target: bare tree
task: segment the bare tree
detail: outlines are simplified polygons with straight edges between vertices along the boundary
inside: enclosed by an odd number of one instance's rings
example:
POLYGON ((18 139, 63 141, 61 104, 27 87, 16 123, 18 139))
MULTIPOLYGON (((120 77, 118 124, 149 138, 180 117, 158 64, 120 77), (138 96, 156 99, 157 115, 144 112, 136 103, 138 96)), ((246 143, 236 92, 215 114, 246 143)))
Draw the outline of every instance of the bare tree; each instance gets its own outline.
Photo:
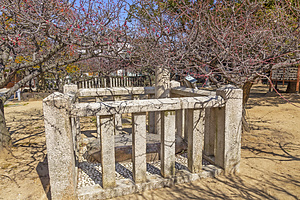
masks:
POLYGON ((127 39, 127 30, 119 19, 123 6, 122 2, 109 3, 105 1, 79 0, 75 1, 55 0, 2 0, 0 8, 0 60, 1 72, 0 88, 4 87, 11 81, 15 74, 28 69, 32 72, 25 76, 0 98, 0 149, 10 144, 10 135, 6 128, 3 108, 4 102, 20 88, 24 84, 39 74, 58 67, 63 67, 69 64, 95 57, 114 59, 118 58, 120 53, 126 45, 127 39))
POLYGON ((142 34, 137 34, 138 48, 132 54, 132 59, 137 59, 136 63, 151 66, 165 66, 178 73, 192 73, 204 75, 219 86, 223 81, 236 85, 244 90, 244 105, 247 101, 252 84, 260 76, 276 68, 293 65, 300 63, 299 35, 300 27, 300 13, 299 2, 286 0, 280 1, 255 1, 243 0, 239 1, 221 0, 188 1, 184 0, 160 1, 143 0, 134 3, 130 11, 130 17, 142 34), (216 76, 223 77, 217 80, 216 76))

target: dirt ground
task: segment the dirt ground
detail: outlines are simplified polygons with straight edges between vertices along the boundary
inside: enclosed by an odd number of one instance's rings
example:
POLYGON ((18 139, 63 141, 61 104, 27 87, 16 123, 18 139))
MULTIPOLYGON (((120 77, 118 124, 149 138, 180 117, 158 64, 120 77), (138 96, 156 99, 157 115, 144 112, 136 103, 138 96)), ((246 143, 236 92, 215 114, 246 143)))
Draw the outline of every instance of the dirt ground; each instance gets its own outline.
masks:
MULTIPOLYGON (((239 175, 223 176, 217 178, 201 180, 192 183, 179 185, 169 188, 160 189, 122 197, 116 199, 120 200, 139 199, 213 199, 300 199, 300 108, 291 105, 274 93, 267 93, 268 90, 266 85, 255 85, 252 90, 251 97, 247 106, 247 116, 251 131, 242 133, 242 157, 240 171, 239 175)), ((0 162, 0 199, 37 199, 41 200, 50 198, 49 187, 49 181, 46 157, 46 150, 42 109, 42 105, 41 101, 31 101, 27 102, 10 102, 5 109, 7 124, 13 139, 13 147, 10 155, 1 155, 0 162)), ((300 106, 300 96, 295 94, 287 94, 283 93, 283 96, 296 105, 300 106)), ((285 88, 279 87, 282 91, 285 88)))

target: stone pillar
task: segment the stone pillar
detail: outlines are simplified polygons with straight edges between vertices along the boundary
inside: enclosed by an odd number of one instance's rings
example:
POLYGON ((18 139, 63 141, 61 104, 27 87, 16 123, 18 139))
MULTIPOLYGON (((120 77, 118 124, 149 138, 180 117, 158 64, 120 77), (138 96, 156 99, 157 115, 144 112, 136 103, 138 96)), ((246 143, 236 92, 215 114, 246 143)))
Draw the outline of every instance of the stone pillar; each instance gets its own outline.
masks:
POLYGON ((67 93, 76 94, 78 91, 78 86, 75 84, 65 84, 63 88, 64 95, 65 94, 69 94, 67 93))
POLYGON ((133 136, 132 143, 132 150, 133 170, 133 176, 135 183, 147 182, 146 181, 146 113, 133 113, 132 116, 132 138, 133 136))
MULTIPOLYGON (((155 133, 155 112, 150 112, 152 111, 148 112, 148 132, 151 133, 155 133)), ((153 99, 154 97, 154 95, 152 94, 148 94, 148 99, 153 99)))
POLYGON ((51 189, 51 193, 52 199, 77 199, 76 190, 76 174, 75 163, 74 150, 73 137, 71 129, 71 124, 69 114, 71 104, 75 97, 70 95, 55 92, 43 100, 44 119, 48 160, 49 173, 51 189))
MULTIPOLYGON (((122 133, 122 114, 117 114, 113 115, 115 116, 115 135, 118 135, 122 133)), ((113 96, 114 100, 117 101, 121 101, 121 96, 113 96)))
POLYGON ((183 138, 184 136, 184 119, 183 121, 184 117, 183 112, 184 111, 182 108, 181 110, 177 110, 175 111, 175 115, 176 121, 175 119, 176 127, 176 136, 179 137, 183 138))
POLYGON ((101 135, 101 123, 100 116, 96 116, 96 120, 97 134, 97 139, 99 139, 100 141, 101 135))
POLYGON ((161 124, 162 122, 161 139, 161 172, 162 176, 166 178, 175 175, 175 111, 162 111, 161 113, 162 119, 161 124))
MULTIPOLYGON (((155 97, 156 99, 163 98, 168 98, 170 95, 170 74, 168 69, 162 66, 157 66, 155 70, 155 97)), ((162 130, 161 123, 161 112, 155 112, 155 133, 157 134, 161 134, 161 128, 162 130)))
MULTIPOLYGON (((100 139, 101 131, 101 129, 100 116, 96 116, 96 120, 97 132, 97 138, 100 139)), ((103 102, 103 97, 96 97, 96 103, 103 102)))
POLYGON ((184 120, 183 124, 184 130, 183 129, 184 135, 185 142, 186 141, 188 141, 188 123, 189 125, 188 118, 188 114, 187 109, 184 109, 183 112, 184 119, 182 120, 184 120))
POLYGON ((226 174, 235 172, 239 172, 239 168, 241 156, 241 143, 242 121, 242 102, 243 92, 242 90, 230 85, 217 89, 217 94, 223 97, 226 102, 225 107, 218 108, 216 113, 217 117, 217 124, 216 147, 216 151, 215 160, 216 164, 223 168, 224 168, 226 174))
POLYGON ((109 116, 100 116, 101 124, 100 142, 101 146, 101 154, 102 174, 102 181, 103 185, 101 186, 105 189, 108 188, 112 188, 116 186, 115 175, 115 158, 114 137, 114 119, 112 115, 107 115, 109 116))
POLYGON ((122 133, 122 114, 117 114, 113 115, 115 116, 115 135, 118 135, 122 133))
POLYGON ((75 155, 78 156, 79 145, 80 135, 80 118, 78 117, 72 117, 71 120, 71 125, 72 129, 70 130, 72 130, 73 142, 74 147, 75 155))
POLYGON ((217 122, 217 118, 216 113, 218 108, 206 108, 205 111, 205 126, 204 145, 204 154, 208 156, 214 156, 215 154, 215 144, 216 140, 217 122))
POLYGON ((204 140, 204 134, 205 110, 203 109, 188 109, 186 110, 187 114, 188 130, 187 129, 188 141, 188 166, 189 170, 193 173, 198 173, 201 171, 202 167, 202 151, 204 140))

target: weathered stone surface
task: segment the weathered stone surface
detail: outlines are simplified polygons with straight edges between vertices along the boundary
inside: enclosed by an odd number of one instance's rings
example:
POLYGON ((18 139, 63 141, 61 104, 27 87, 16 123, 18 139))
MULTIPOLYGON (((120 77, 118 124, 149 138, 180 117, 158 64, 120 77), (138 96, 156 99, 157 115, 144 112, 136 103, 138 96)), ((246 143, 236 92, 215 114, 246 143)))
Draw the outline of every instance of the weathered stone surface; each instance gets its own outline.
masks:
POLYGON ((148 132, 150 133, 154 133, 155 131, 155 112, 148 112, 148 132))
POLYGON ((114 136, 114 119, 112 115, 107 115, 109 116, 102 116, 100 117, 101 125, 101 132, 100 137, 101 147, 101 151, 102 175, 102 179, 103 183, 102 187, 105 188, 110 188, 115 187, 116 183, 115 182, 115 167, 114 136))
POLYGON ((148 190, 158 189, 160 188, 174 186, 172 185, 187 183, 201 179, 207 178, 211 178, 216 177, 221 174, 223 170, 215 166, 211 165, 203 166, 203 170, 198 174, 190 173, 186 171, 182 172, 182 171, 170 178, 163 178, 159 177, 153 178, 153 176, 148 176, 147 178, 148 182, 139 183, 135 184, 126 180, 117 180, 117 188, 107 189, 102 189, 101 187, 97 186, 85 187, 78 190, 78 199, 82 200, 95 199, 105 199, 110 198, 127 195, 134 193, 142 192, 148 190))
MULTIPOLYGON (((68 199, 76 198, 76 192, 73 196, 76 187, 76 171, 75 166, 74 149, 78 148, 74 143, 78 143, 78 132, 79 116, 97 116, 97 127, 98 139, 101 143, 100 155, 102 166, 102 172, 103 188, 97 187, 98 193, 88 192, 82 195, 82 188, 78 191, 81 197, 98 198, 103 199, 146 190, 146 189, 159 188, 202 178, 219 175, 220 170, 203 168, 203 172, 199 173, 202 166, 202 151, 205 131, 205 144, 204 151, 209 156, 213 156, 212 161, 224 169, 226 173, 236 172, 239 170, 241 142, 242 90, 228 86, 218 90, 216 95, 211 92, 214 96, 197 97, 205 94, 199 90, 199 94, 193 94, 194 97, 123 101, 90 103, 74 103, 74 96, 56 93, 49 98, 44 99, 45 115, 45 126, 52 134, 47 140, 47 148, 50 140, 49 149, 49 169, 50 179, 58 180, 62 178, 66 179, 58 184, 60 188, 53 187, 57 183, 52 181, 54 197, 64 195, 63 199, 68 199), (116 117, 123 113, 133 113, 133 149, 124 147, 123 151, 133 155, 135 164, 133 172, 136 185, 124 184, 121 188, 115 179, 115 161, 114 128, 117 124, 116 117), (152 181, 145 175, 146 165, 146 153, 149 153, 146 144, 146 113, 159 112, 161 117, 161 143, 150 144, 155 148, 160 145, 161 157, 161 174, 168 179, 152 181), (183 175, 175 174, 175 156, 178 144, 185 142, 182 138, 183 125, 186 129, 184 136, 188 136, 189 147, 188 152, 188 167, 192 173, 183 175), (57 165, 57 155, 62 157, 63 167, 63 172, 50 173, 52 167, 57 165), (182 121, 183 115, 182 110, 186 111, 186 121, 182 121), (62 147, 55 148, 61 144, 67 144, 62 147), (58 136, 56 134, 61 132, 66 132, 58 136), (176 123, 175 122, 175 111, 176 113, 176 123), (53 115, 58 116, 57 120, 53 115)), ((118 88, 109 92, 113 95, 123 95, 133 94, 118 88)), ((174 93, 177 97, 187 95, 192 96, 189 91, 179 89, 174 93)), ((84 95, 100 97, 110 90, 105 89, 104 93, 97 93, 97 89, 92 93, 88 93, 84 95)), ((140 92, 145 95, 145 87, 140 92)), ((66 92, 75 91, 75 87, 66 92)), ((149 127, 151 121, 149 117, 149 127)))
POLYGON ((207 97, 196 97, 174 98, 157 99, 143 100, 138 100, 118 101, 112 102, 90 103, 81 103, 73 104, 71 112, 71 115, 80 116, 86 116, 105 115, 118 114, 139 112, 158 111, 170 110, 191 109, 195 109, 213 107, 219 107, 224 106, 224 100, 219 96, 209 96, 207 97))
POLYGON ((216 164, 224 168, 225 173, 229 173, 238 172, 240 163, 241 155, 241 145, 242 111, 242 99, 243 95, 242 90, 229 85, 229 86, 224 87, 217 90, 217 95, 221 95, 225 99, 226 103, 225 107, 219 108, 217 110, 218 121, 217 122, 217 132, 216 151, 215 160, 216 164))
POLYGON ((100 116, 96 116, 96 120, 97 134, 97 138, 100 142, 101 132, 101 123, 100 116))
POLYGON ((161 173, 164 178, 172 176, 175 174, 175 142, 176 144, 175 137, 175 111, 165 111, 161 112, 162 119, 161 142, 161 173))
POLYGON ((117 88, 97 88, 83 89, 79 89, 79 96, 82 97, 86 97, 91 96, 89 97, 104 96, 125 95, 130 95, 149 94, 154 94, 155 92, 155 91, 154 87, 119 87, 117 88))
POLYGON ((170 94, 171 85, 170 84, 170 74, 169 70, 165 67, 161 66, 157 66, 155 69, 155 97, 156 99, 163 98, 168 98, 170 94))
POLYGON ((187 109, 188 121, 187 119, 188 125, 188 166, 189 170, 193 173, 198 173, 201 171, 202 167, 202 152, 204 140, 204 124, 205 120, 204 118, 205 114, 205 110, 203 109, 187 109))
POLYGON ((70 93, 73 94, 77 94, 78 90, 78 86, 75 84, 68 84, 64 85, 63 91, 64 89, 64 94, 70 93))
POLYGON ((172 87, 171 90, 171 94, 175 94, 180 95, 184 97, 199 96, 215 96, 216 94, 216 92, 215 91, 201 90, 194 89, 190 88, 182 87, 172 87))
POLYGON ((100 97, 96 97, 95 101, 97 102, 95 103, 99 102, 103 102, 104 101, 102 96, 100 97))
POLYGON ((115 123, 115 135, 118 135, 122 133, 122 114, 116 114, 114 115, 115 123))
MULTIPOLYGON (((132 145, 133 141, 131 139, 131 135, 116 135, 115 138, 116 145, 115 148, 115 161, 118 162, 127 161, 131 161, 132 159, 132 145), (126 141, 125 145, 122 141, 119 140, 126 140, 126 141)), ((151 134, 146 134, 147 139, 146 148, 146 160, 150 162, 150 161, 159 160, 160 158, 160 151, 161 147, 160 138, 158 140, 157 137, 152 137, 153 136, 160 136, 156 134, 151 134), (150 138, 149 135, 151 135, 151 137, 150 138)), ((96 162, 101 163, 101 158, 100 139, 98 140, 92 139, 94 140, 86 140, 89 138, 85 138, 84 142, 81 144, 84 144, 88 146, 88 150, 85 154, 85 158, 90 162, 96 162)), ((182 152, 187 150, 187 143, 182 139, 184 138, 176 137, 175 149, 175 153, 177 154, 182 153, 182 152)))
MULTIPOLYGON (((151 133, 155 133, 155 112, 148 112, 148 132, 151 133)), ((155 94, 148 94, 148 99, 153 99, 155 98, 155 94)))
POLYGON ((71 104, 74 100, 74 96, 58 93, 54 93, 43 100, 43 104, 45 127, 48 161, 50 182, 51 186, 51 195, 53 199, 76 199, 76 178, 75 161, 74 154, 73 135, 71 129, 71 123, 69 115, 71 104))
MULTIPOLYGON (((166 98, 170 97, 170 91, 171 87, 170 82, 170 75, 169 71, 166 67, 162 66, 156 66, 155 71, 155 98, 157 99, 166 98)), ((161 121, 162 119, 161 112, 155 112, 155 133, 160 135, 161 133, 162 128, 161 121)))
POLYGON ((175 120, 176 130, 176 136, 183 137, 184 135, 184 110, 182 109, 180 110, 176 110, 175 112, 175 116, 176 122, 175 120))
POLYGON ((180 82, 173 80, 171 80, 170 83, 170 87, 173 88, 180 87, 180 82))
MULTIPOLYGON (((116 114, 114 115, 115 123, 115 135, 118 135, 122 133, 122 114, 116 114)), ((113 99, 116 101, 122 101, 121 96, 113 96, 113 99)))
POLYGON ((133 176, 135 183, 139 183, 147 181, 146 180, 146 113, 133 113, 132 116, 133 122, 132 120, 133 125, 132 127, 133 131, 132 136, 133 137, 132 146, 133 152, 132 150, 133 166, 133 176))
POLYGON ((214 156, 215 154, 215 149, 217 125, 217 117, 216 113, 218 108, 206 108, 205 111, 205 124, 204 147, 204 154, 208 156, 214 156))

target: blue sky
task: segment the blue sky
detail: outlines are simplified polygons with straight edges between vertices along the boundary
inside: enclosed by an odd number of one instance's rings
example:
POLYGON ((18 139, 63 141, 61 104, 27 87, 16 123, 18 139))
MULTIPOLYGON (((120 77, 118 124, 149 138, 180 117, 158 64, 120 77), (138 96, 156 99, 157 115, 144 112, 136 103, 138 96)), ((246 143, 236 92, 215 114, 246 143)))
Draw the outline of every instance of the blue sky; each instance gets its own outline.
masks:
MULTIPOLYGON (((117 0, 99 0, 102 1, 104 3, 113 3, 119 1, 117 0)), ((125 14, 125 9, 124 12, 121 14, 120 19, 121 21, 126 20, 124 19, 128 16, 125 14)), ((131 4, 134 2, 131 0, 126 0, 128 1, 123 1, 127 3, 123 3, 125 4, 131 4)), ((80 0, 75 0, 75 5, 79 6, 79 4, 80 0)), ((128 5, 127 7, 126 5, 126 9, 129 9, 128 5)), ((91 1, 95 1, 97 0, 93 0, 91 1)))

